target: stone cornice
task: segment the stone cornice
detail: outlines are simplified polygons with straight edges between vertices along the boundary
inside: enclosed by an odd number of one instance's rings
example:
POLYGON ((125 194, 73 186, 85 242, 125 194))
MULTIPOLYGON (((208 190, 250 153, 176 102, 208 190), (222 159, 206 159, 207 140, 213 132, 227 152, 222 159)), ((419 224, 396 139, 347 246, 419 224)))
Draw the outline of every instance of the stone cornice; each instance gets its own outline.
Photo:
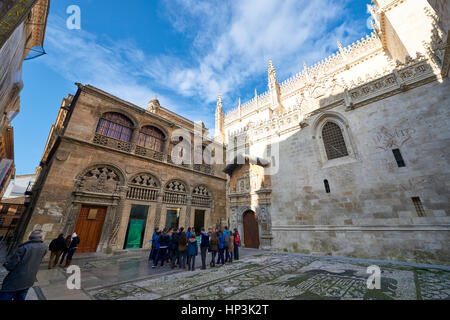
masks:
POLYGON ((350 111, 363 106, 429 83, 442 78, 438 67, 429 59, 420 54, 416 59, 408 58, 405 63, 400 63, 390 72, 384 75, 375 75, 366 81, 362 81, 349 90, 345 90, 341 96, 332 99, 328 98, 324 99, 325 103, 320 107, 308 113, 304 113, 299 105, 277 117, 257 123, 251 123, 246 127, 230 136, 248 135, 250 140, 250 145, 271 137, 279 135, 295 130, 299 130, 302 126, 302 122, 323 111, 342 105, 346 105, 346 111, 350 111))
POLYGON ((350 232, 369 231, 405 231, 409 232, 418 231, 450 231, 450 224, 425 224, 421 225, 362 225, 358 226, 338 225, 278 225, 280 226, 272 225, 272 231, 312 231, 316 232, 320 231, 324 232, 331 231, 346 231, 350 232))

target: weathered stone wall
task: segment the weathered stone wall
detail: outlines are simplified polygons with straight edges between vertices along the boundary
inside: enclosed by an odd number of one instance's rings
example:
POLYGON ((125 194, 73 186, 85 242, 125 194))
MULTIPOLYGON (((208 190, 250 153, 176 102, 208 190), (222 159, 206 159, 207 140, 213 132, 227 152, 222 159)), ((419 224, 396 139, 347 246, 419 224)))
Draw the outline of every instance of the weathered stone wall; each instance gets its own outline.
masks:
POLYGON ((154 227, 162 225, 166 207, 182 207, 182 226, 192 226, 195 206, 189 202, 194 188, 199 185, 207 186, 212 196, 212 206, 206 209, 205 221, 210 227, 214 226, 217 221, 226 217, 226 200, 225 195, 226 181, 220 168, 214 167, 213 174, 204 174, 188 168, 150 159, 131 152, 105 147, 94 143, 95 132, 100 116, 105 112, 113 111, 125 114, 134 122, 137 129, 145 125, 155 125, 162 128, 168 137, 173 129, 167 122, 154 118, 150 115, 124 106, 117 102, 103 98, 98 95, 82 91, 72 114, 65 133, 57 150, 25 234, 26 238, 32 229, 42 228, 46 234, 44 238, 48 241, 63 233, 68 234, 73 232, 81 205, 101 205, 108 206, 103 232, 100 242, 99 250, 123 248, 132 204, 149 205, 149 209, 143 246, 148 247, 148 241, 152 235, 154 227), (120 187, 110 194, 92 196, 93 190, 89 190, 90 195, 82 194, 75 194, 82 174, 88 169, 95 166, 107 166, 113 168, 118 177, 120 187), (126 200, 126 191, 131 179, 139 173, 149 173, 159 181, 159 195, 156 201, 126 200), (165 185, 172 179, 181 180, 187 187, 187 205, 165 205, 162 200, 165 185), (110 242, 114 237, 118 238, 110 248, 110 242))
POLYGON ((280 166, 278 174, 272 177, 272 213, 274 244, 276 249, 338 255, 405 260, 450 263, 450 204, 449 200, 450 148, 449 114, 450 110, 450 81, 446 79, 428 84, 348 112, 343 105, 332 109, 333 114, 343 119, 348 126, 344 131, 349 136, 352 152, 349 157, 323 162, 320 136, 315 127, 315 120, 323 115, 317 115, 310 119, 308 127, 280 139, 280 166), (412 202, 411 197, 420 197, 425 210, 425 217, 419 217, 412 202), (400 149, 407 166, 399 169, 391 150, 400 149), (326 178, 329 182, 332 193, 326 194, 324 184, 326 178))

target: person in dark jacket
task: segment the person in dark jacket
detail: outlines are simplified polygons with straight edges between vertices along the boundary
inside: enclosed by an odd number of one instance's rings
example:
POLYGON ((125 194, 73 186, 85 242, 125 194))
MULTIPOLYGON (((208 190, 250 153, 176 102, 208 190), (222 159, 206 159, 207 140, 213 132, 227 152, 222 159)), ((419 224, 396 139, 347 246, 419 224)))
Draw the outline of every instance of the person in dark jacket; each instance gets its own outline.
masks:
POLYGON ((80 242, 80 239, 75 232, 72 235, 72 239, 71 243, 69 247, 69 251, 67 255, 66 263, 64 267, 64 268, 68 268, 71 264, 73 257, 74 254, 77 249, 80 242))
POLYGON ((69 248, 72 240, 72 236, 70 235, 68 235, 65 240, 65 246, 63 250, 63 253, 61 259, 59 263, 59 266, 62 267, 65 258, 69 252, 69 248))
POLYGON ((160 230, 159 232, 158 230, 153 236, 152 240, 151 240, 154 245, 154 247, 152 247, 151 259, 149 259, 149 261, 152 260, 154 264, 158 255, 160 245, 159 242, 159 238, 161 234, 160 230))
POLYGON ((60 234, 56 239, 52 240, 49 246, 49 251, 50 249, 51 253, 48 265, 48 269, 51 269, 55 267, 59 260, 62 254, 66 247, 66 242, 63 234, 60 234))
POLYGON ((212 258, 210 264, 211 267, 215 267, 215 261, 216 255, 219 250, 219 240, 217 234, 217 232, 213 232, 211 235, 210 242, 210 247, 212 258))
POLYGON ((230 231, 229 231, 227 226, 225 226, 225 230, 223 231, 224 241, 224 246, 225 258, 225 262, 228 262, 229 260, 230 255, 229 252, 229 245, 230 235, 231 235, 230 231))
POLYGON ((158 231, 159 233, 159 228, 157 227, 154 232, 151 239, 150 240, 152 246, 151 247, 151 251, 149 257, 149 261, 152 260, 154 260, 156 255, 156 246, 158 231))
POLYGON ((198 254, 198 244, 194 234, 191 234, 191 237, 188 242, 188 270, 190 271, 194 271, 195 269, 195 258, 198 254))
POLYGON ((204 228, 201 228, 201 236, 200 247, 201 251, 202 267, 201 269, 204 270, 206 269, 206 256, 210 245, 209 240, 209 235, 205 230, 204 228))
POLYGON ((37 281, 36 276, 43 258, 47 252, 47 247, 42 240, 43 233, 41 230, 37 230, 30 233, 29 241, 19 246, 16 252, 5 262, 4 266, 9 272, 3 282, 0 292, 0 300, 25 300, 27 294, 29 289, 37 281))
POLYGON ((220 262, 223 266, 225 264, 224 255, 224 236, 222 232, 223 231, 219 231, 218 237, 219 241, 219 251, 217 264, 220 264, 220 262))
POLYGON ((159 244, 159 248, 154 264, 151 268, 156 268, 158 261, 161 261, 161 267, 163 266, 166 258, 167 252, 170 242, 170 238, 168 234, 167 233, 167 229, 164 229, 158 240, 159 244))
POLYGON ((192 234, 191 229, 191 227, 188 227, 186 234, 188 241, 190 239, 192 234))
POLYGON ((179 261, 180 269, 186 269, 187 255, 187 248, 188 240, 186 235, 183 231, 179 237, 178 249, 179 261))
POLYGON ((171 240, 170 253, 169 251, 171 262, 171 269, 174 269, 176 264, 176 261, 179 259, 178 254, 178 250, 179 234, 179 230, 174 230, 171 236, 171 240))

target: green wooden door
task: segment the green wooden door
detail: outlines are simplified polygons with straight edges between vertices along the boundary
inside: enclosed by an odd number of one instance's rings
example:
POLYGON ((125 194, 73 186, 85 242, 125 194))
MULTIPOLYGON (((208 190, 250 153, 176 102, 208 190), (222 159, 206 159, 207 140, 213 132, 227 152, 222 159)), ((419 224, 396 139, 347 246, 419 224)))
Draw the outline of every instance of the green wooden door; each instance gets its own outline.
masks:
POLYGON ((134 249, 141 248, 142 243, 142 239, 144 231, 145 224, 145 220, 132 219, 129 223, 129 228, 128 232, 126 245, 125 248, 128 249, 134 249))

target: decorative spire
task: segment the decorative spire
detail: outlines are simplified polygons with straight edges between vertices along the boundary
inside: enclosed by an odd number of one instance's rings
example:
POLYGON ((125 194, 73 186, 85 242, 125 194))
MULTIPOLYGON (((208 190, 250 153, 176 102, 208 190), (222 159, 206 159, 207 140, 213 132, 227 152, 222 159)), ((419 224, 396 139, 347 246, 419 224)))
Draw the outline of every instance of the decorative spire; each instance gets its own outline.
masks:
POLYGON ((280 87, 276 77, 276 72, 271 59, 269 59, 268 78, 268 86, 270 91, 271 99, 271 109, 272 111, 277 110, 282 110, 283 108, 281 101, 280 87))
POLYGON ((338 39, 337 44, 338 48, 340 52, 342 55, 346 53, 345 52, 340 41, 338 39))
POLYGON ((217 105, 215 117, 215 140, 221 143, 224 143, 225 139, 224 121, 224 117, 221 92, 219 92, 217 101, 217 105))
POLYGON ((239 117, 241 117, 241 113, 242 115, 241 110, 241 99, 239 96, 238 105, 238 109, 239 117))
POLYGON ((218 110, 215 112, 223 110, 222 101, 221 93, 219 91, 217 102, 217 106, 216 110, 218 110))
POLYGON ((270 89, 272 89, 278 86, 278 82, 276 76, 276 71, 274 67, 271 59, 269 59, 268 76, 268 84, 270 89))

